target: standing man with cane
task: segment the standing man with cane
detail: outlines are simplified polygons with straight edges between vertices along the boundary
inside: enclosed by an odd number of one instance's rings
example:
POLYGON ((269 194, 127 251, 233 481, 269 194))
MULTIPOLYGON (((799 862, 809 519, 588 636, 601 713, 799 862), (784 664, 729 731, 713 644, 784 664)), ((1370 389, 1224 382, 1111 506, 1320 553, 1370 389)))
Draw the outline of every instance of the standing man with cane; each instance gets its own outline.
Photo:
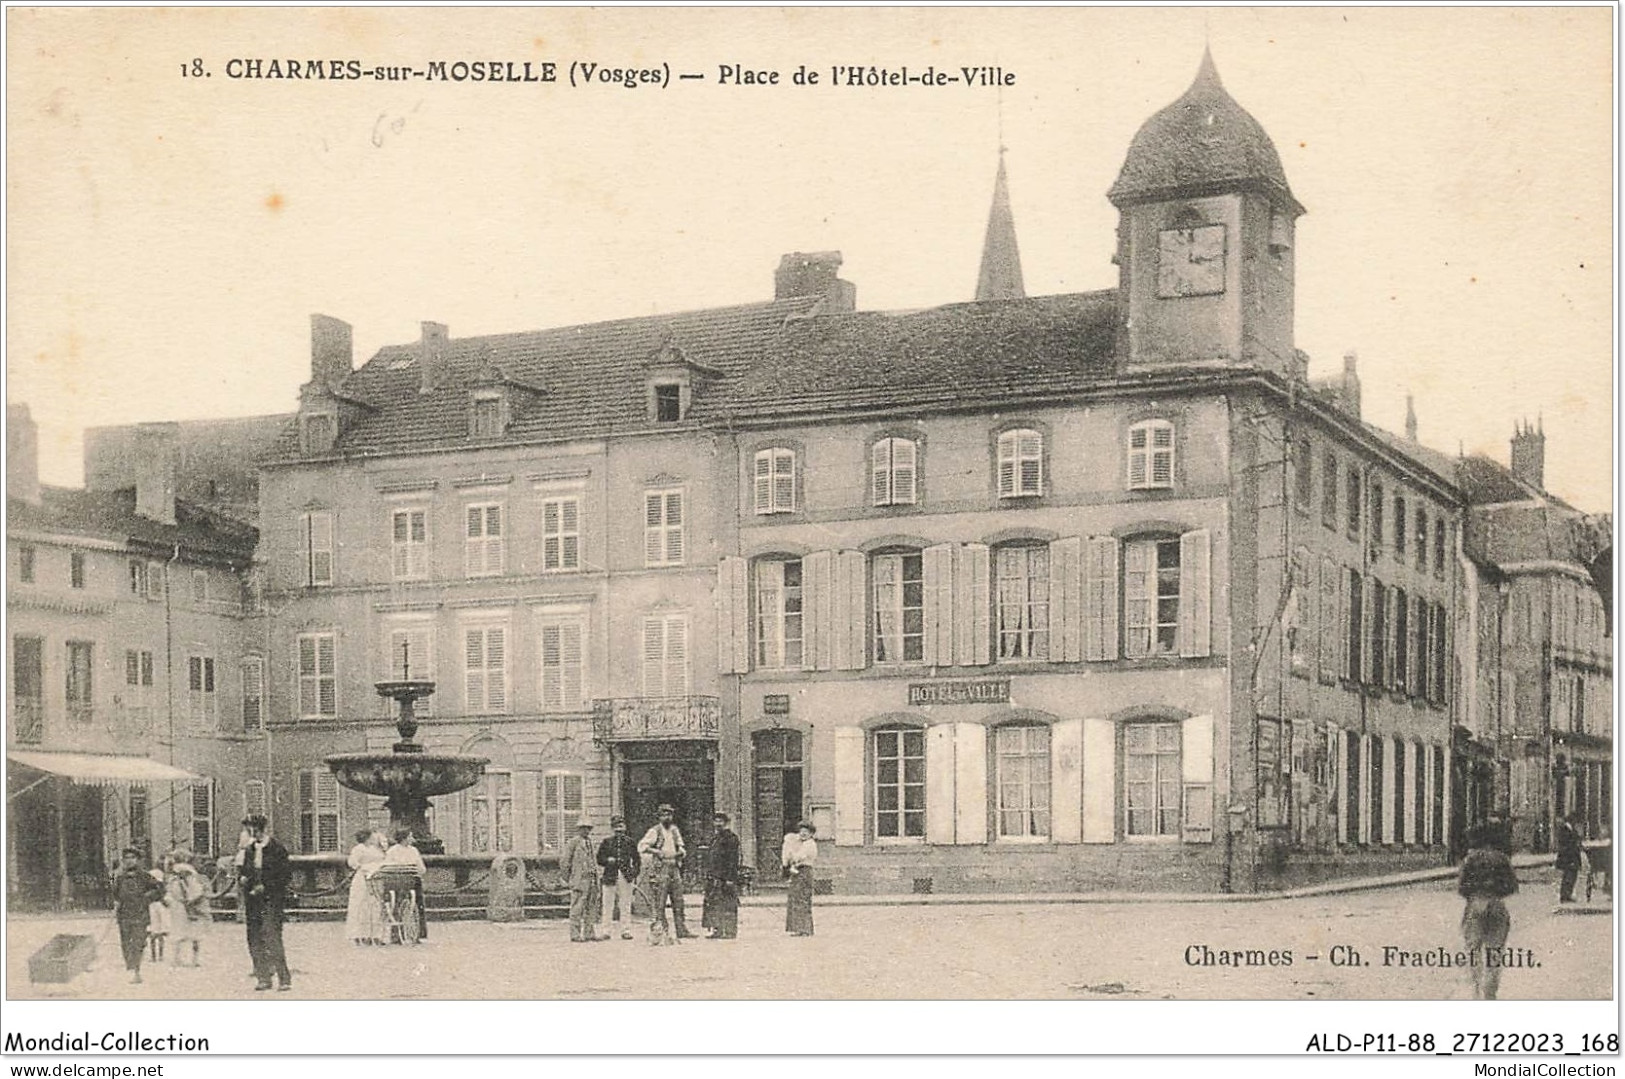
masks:
POLYGON ((240 872, 245 905, 248 946, 254 966, 257 991, 271 990, 273 974, 277 978, 279 991, 291 990, 291 979, 283 942, 283 925, 291 876, 288 850, 269 832, 267 818, 259 813, 246 817, 243 823, 252 840, 245 850, 240 872))

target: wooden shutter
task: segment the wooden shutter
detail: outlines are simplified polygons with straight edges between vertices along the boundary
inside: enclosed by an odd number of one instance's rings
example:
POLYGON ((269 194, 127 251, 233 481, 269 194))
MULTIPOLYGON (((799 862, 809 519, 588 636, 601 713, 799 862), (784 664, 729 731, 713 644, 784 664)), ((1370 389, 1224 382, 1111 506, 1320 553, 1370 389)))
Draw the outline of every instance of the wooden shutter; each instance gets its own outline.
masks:
POLYGON ((954 727, 949 724, 937 724, 925 728, 926 810, 926 842, 934 844, 953 844, 955 840, 956 808, 955 795, 955 760, 954 727))
POLYGON ((954 766, 955 843, 963 845, 985 844, 988 840, 988 728, 979 723, 958 723, 953 725, 954 751, 954 766))
POLYGON ((1396 840, 1396 815, 1394 810, 1396 775, 1395 756, 1399 749, 1399 744, 1385 736, 1376 736, 1385 743, 1381 773, 1375 780, 1378 787, 1377 797, 1384 811, 1379 842, 1392 845, 1396 840))
POLYGON ((1094 661, 1113 660, 1118 657, 1119 557, 1119 542, 1112 536, 1095 536, 1088 539, 1086 557, 1087 565, 1084 577, 1083 658, 1094 661))
POLYGON ((890 439, 880 439, 871 446, 871 501, 874 506, 885 506, 891 504, 892 496, 890 439))
POLYGON ((1188 717, 1181 723, 1181 764, 1183 787, 1182 838, 1185 842, 1211 843, 1214 835, 1214 805, 1213 792, 1214 770, 1214 725, 1212 715, 1188 717))
POLYGON ((1051 637, 1050 658, 1057 661, 1076 662, 1083 660, 1084 613, 1083 608, 1083 541, 1081 537, 1068 537, 1051 542, 1049 546, 1050 601, 1049 620, 1051 637))
POLYGON ((1204 529, 1184 533, 1181 538, 1179 631, 1181 657, 1205 657, 1211 653, 1211 582, 1210 533, 1204 529))
POLYGON ((955 549, 952 544, 941 544, 926 548, 922 551, 923 617, 924 632, 923 661, 928 666, 951 665, 954 661, 954 643, 955 549))
POLYGON ((1114 722, 1103 718, 1086 718, 1082 721, 1082 817, 1081 838, 1084 843, 1115 843, 1116 799, 1116 734, 1114 722))
POLYGON ((980 665, 990 663, 990 548, 984 544, 970 543, 958 548, 955 578, 955 660, 960 665, 980 665))
POLYGON ((1082 758, 1083 722, 1080 718, 1057 722, 1051 726, 1051 840, 1058 844, 1077 844, 1081 838, 1082 792, 1083 780, 1082 758))
POLYGON ((642 694, 649 697, 661 697, 667 694, 664 678, 665 639, 665 620, 659 617, 644 618, 643 627, 643 651, 642 694))
POLYGON ((754 457, 754 512, 759 515, 771 513, 773 504, 773 463, 774 451, 770 449, 758 451, 754 457))
POLYGON ((908 505, 916 503, 917 450, 915 441, 907 439, 890 439, 892 450, 891 473, 891 503, 898 505, 908 505))
POLYGON ((1328 723, 1326 729, 1329 746, 1328 761, 1328 802, 1334 809, 1336 820, 1336 841, 1340 844, 1347 844, 1349 840, 1348 828, 1349 818, 1347 810, 1348 805, 1344 732, 1333 723, 1328 723))
POLYGON ((1150 654, 1156 611, 1154 565, 1154 544, 1146 542, 1129 542, 1124 549, 1124 655, 1128 658, 1142 658, 1150 654))
POLYGON ((1357 841, 1362 845, 1367 845, 1371 842, 1370 821, 1370 813, 1372 778, 1371 759, 1371 734, 1359 735, 1359 770, 1357 778, 1357 793, 1359 809, 1359 825, 1357 841))
POLYGON ((831 643, 835 668, 841 670, 862 670, 867 664, 867 557, 860 551, 840 551, 834 555, 833 582, 833 598, 830 615, 832 624, 831 643))
POLYGON ((1419 783, 1419 771, 1422 766, 1418 744, 1401 739, 1399 746, 1406 756, 1404 793, 1405 807, 1404 824, 1401 841, 1407 844, 1416 844, 1419 839, 1419 832, 1416 808, 1419 783))
POLYGON ((1429 743, 1423 747, 1422 757, 1424 766, 1423 773, 1424 798, 1421 824, 1422 842, 1427 845, 1432 845, 1436 840, 1434 833, 1432 807, 1435 795, 1434 757, 1437 749, 1429 743))
POLYGON ((721 673, 747 673, 750 668, 750 659, 748 565, 747 560, 737 557, 722 557, 718 566, 717 604, 719 645, 718 650, 718 668, 721 673))
POLYGON ((865 747, 867 732, 857 727, 837 727, 834 731, 835 843, 839 846, 863 845, 865 832, 865 747))
POLYGON ((835 639, 833 613, 835 602, 835 551, 813 552, 802 560, 802 595, 804 646, 804 669, 829 671, 835 668, 835 639))
POLYGON ((1361 583, 1362 594, 1360 634, 1361 646, 1360 668, 1357 674, 1361 684, 1370 685, 1373 679, 1376 651, 1381 645, 1375 638, 1376 616, 1377 603, 1376 599, 1378 582, 1369 575, 1364 577, 1361 583))

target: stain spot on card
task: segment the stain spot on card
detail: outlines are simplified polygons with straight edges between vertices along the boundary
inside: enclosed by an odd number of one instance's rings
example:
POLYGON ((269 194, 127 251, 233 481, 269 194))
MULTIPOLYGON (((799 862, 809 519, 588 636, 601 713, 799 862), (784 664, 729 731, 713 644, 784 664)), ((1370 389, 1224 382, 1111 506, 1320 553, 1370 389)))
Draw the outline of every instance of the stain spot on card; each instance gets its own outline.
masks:
POLYGON ((265 203, 266 208, 274 213, 280 212, 285 207, 285 200, 280 192, 274 192, 266 198, 265 203))

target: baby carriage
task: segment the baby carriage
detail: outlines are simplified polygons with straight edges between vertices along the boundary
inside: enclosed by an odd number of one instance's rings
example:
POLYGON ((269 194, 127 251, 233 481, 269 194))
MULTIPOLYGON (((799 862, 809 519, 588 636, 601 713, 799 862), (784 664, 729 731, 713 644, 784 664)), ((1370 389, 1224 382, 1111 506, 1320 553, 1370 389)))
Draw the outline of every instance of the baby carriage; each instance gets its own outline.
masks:
POLYGON ((383 938, 386 943, 416 944, 419 940, 421 926, 417 895, 421 882, 419 875, 412 867, 385 865, 375 870, 367 884, 375 900, 380 904, 383 938))

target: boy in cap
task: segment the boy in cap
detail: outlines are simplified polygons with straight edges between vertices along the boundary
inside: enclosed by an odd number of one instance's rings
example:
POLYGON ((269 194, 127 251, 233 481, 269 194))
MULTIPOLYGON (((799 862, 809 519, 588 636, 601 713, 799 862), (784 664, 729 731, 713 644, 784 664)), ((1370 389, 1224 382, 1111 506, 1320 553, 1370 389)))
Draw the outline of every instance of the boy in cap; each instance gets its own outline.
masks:
POLYGON ((603 870, 602 930, 605 937, 609 936, 609 923, 611 919, 622 925, 621 939, 632 939, 633 935, 629 927, 632 919, 632 899, 634 883, 641 869, 641 860, 636 843, 628 835, 624 817, 614 815, 611 819, 612 834, 599 845, 596 862, 603 870))
POLYGON ((141 966, 147 944, 150 904, 163 898, 163 887, 141 865, 142 851, 132 846, 123 849, 118 873, 114 882, 115 918, 119 929, 121 948, 126 967, 134 984, 142 983, 141 966))
POLYGON ((561 859, 560 868, 570 890, 571 898, 569 922, 572 942, 590 942, 606 938, 599 935, 596 928, 602 903, 602 891, 590 837, 592 822, 585 816, 577 821, 577 834, 567 843, 561 859))

